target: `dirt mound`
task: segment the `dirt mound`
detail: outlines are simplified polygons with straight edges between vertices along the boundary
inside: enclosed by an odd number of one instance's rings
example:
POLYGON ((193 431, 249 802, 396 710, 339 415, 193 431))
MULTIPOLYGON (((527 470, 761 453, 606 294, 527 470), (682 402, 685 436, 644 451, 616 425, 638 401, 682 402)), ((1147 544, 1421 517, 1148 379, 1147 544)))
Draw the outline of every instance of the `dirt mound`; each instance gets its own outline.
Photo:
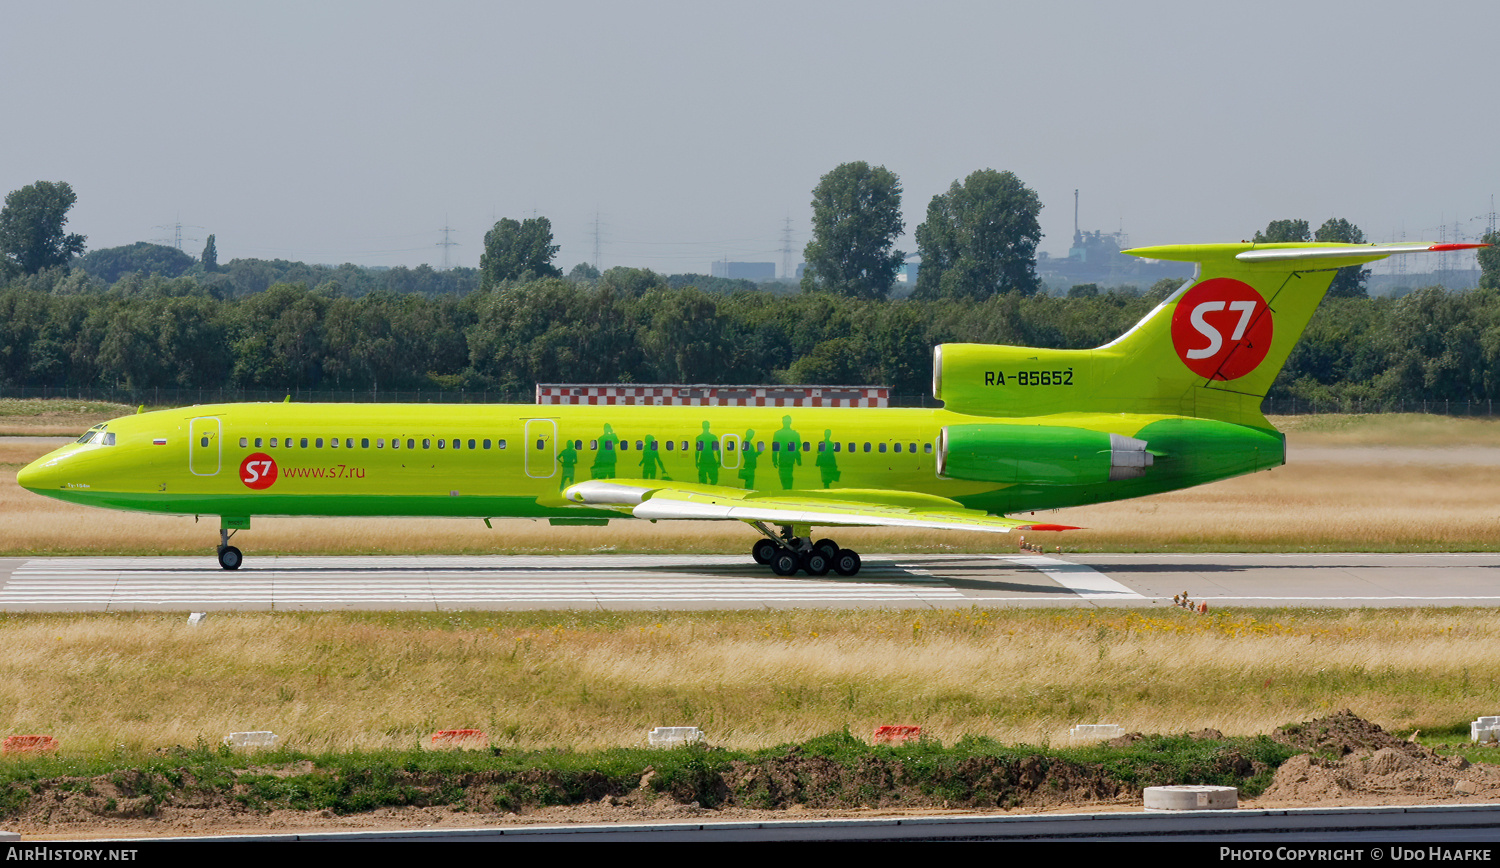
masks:
POLYGON ((1426 747, 1398 738, 1347 710, 1328 717, 1283 727, 1273 737, 1284 743, 1310 752, 1292 757, 1279 767, 1270 786, 1256 801, 1256 805, 1361 804, 1482 801, 1500 798, 1500 767, 1489 765, 1475 766, 1458 757, 1441 757, 1426 747))
POLYGON ((1347 709, 1327 717, 1281 727, 1272 737, 1279 742, 1316 754, 1338 757, 1360 752, 1366 753, 1386 748, 1411 753, 1422 753, 1424 748, 1386 732, 1378 725, 1361 718, 1347 709))

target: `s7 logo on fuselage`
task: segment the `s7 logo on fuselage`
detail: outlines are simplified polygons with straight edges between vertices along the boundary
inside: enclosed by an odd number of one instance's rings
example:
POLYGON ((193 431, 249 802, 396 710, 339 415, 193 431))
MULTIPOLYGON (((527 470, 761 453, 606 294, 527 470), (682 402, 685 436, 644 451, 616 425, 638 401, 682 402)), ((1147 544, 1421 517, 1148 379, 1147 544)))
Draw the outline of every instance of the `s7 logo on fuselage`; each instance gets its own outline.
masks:
POLYGON ((257 452, 246 457, 241 463, 239 472, 241 481, 248 487, 255 490, 262 490, 268 488, 275 483, 279 475, 278 468, 274 458, 264 453, 257 452))
POLYGON ((1230 278, 1214 278, 1195 285, 1177 302, 1171 325, 1171 334, 1174 347, 1181 360, 1193 372, 1208 379, 1231 380, 1248 375, 1265 359, 1274 335, 1273 314, 1261 295, 1249 284, 1230 278))

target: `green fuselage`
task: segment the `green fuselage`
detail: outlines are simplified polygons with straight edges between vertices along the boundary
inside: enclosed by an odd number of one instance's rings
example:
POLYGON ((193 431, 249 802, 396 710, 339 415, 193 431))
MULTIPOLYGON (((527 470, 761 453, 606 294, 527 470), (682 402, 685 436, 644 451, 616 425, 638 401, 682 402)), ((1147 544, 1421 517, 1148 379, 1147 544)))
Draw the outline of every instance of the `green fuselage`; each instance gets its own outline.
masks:
POLYGON ((1067 413, 1012 419, 915 409, 640 406, 226 404, 158 411, 112 420, 90 440, 58 449, 20 471, 19 484, 40 494, 82 504, 159 513, 220 515, 228 526, 244 526, 252 516, 442 516, 574 519, 621 518, 621 512, 572 504, 561 493, 572 484, 593 479, 640 480, 768 491, 871 490, 933 494, 994 515, 1103 502, 1187 487, 1283 464, 1283 437, 1273 430, 1188 417, 1113 413, 1067 413), (1145 440, 1154 462, 1135 478, 1101 480, 1092 432, 1145 440), (945 427, 987 446, 963 468, 999 455, 1019 468, 1009 477, 961 469, 969 478, 946 478, 938 473, 945 427))

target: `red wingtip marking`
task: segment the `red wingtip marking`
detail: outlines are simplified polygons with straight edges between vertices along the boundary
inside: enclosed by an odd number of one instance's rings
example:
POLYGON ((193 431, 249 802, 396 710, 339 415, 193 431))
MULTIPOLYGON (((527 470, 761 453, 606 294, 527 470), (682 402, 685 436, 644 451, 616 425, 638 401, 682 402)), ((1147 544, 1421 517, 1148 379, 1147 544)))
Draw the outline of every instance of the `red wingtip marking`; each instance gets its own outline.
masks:
POLYGON ((1488 244, 1476 243, 1440 243, 1429 246, 1428 250, 1432 252, 1440 252, 1479 248, 1488 247, 1488 244))
POLYGON ((1034 524, 1018 528, 1018 530, 1047 531, 1056 531, 1079 530, 1084 528, 1055 524, 1034 524))

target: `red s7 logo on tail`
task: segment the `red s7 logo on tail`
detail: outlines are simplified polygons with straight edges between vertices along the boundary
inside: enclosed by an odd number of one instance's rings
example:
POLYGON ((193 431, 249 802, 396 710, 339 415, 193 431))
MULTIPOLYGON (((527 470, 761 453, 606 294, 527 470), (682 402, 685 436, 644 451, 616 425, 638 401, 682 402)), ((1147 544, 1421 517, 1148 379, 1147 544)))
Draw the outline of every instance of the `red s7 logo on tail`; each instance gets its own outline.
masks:
POLYGON ((1260 294, 1248 284, 1229 278, 1214 278, 1193 286, 1177 303, 1171 325, 1172 340, 1177 353, 1186 366, 1195 373, 1208 379, 1233 380, 1251 373, 1266 357, 1274 334, 1273 315, 1260 294))
POLYGON ((263 453, 254 453, 243 460, 240 466, 240 479, 249 488, 259 490, 268 488, 276 481, 279 475, 277 464, 272 457, 263 453))

